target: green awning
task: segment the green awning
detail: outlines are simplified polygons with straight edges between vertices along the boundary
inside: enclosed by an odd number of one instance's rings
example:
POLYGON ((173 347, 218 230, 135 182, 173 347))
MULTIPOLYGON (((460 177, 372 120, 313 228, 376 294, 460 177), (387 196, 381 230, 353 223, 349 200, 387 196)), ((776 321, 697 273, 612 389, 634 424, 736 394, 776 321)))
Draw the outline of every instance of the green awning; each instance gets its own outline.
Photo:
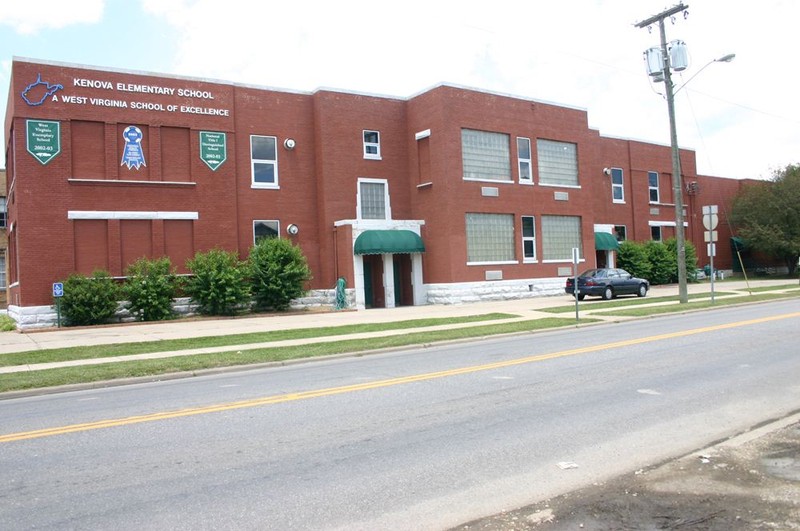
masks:
POLYGON ((595 232, 595 249, 598 250, 611 251, 615 251, 619 249, 619 243, 615 237, 615 236, 609 233, 599 232, 595 232))
POLYGON ((371 254, 396 254, 419 253, 425 251, 424 245, 420 236, 409 230, 367 230, 358 236, 355 242, 354 249, 354 254, 358 255, 371 254))

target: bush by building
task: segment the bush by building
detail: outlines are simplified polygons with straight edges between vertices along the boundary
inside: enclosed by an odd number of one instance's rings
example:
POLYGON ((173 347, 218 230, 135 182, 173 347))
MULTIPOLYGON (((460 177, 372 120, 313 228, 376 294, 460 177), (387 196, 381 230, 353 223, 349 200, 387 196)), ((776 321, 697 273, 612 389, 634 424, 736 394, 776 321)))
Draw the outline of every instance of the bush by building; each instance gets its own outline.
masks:
POLYGON ((247 307, 250 300, 250 290, 247 282, 248 270, 247 263, 240 261, 235 252, 229 252, 219 249, 215 249, 197 254, 186 263, 192 274, 188 279, 184 288, 185 292, 197 306, 197 312, 208 315, 233 315, 247 307))
POLYGON ((122 293, 127 301, 127 308, 137 320, 146 321, 153 321, 171 319, 174 315, 172 303, 177 294, 178 288, 178 281, 172 270, 172 265, 169 258, 151 259, 141 258, 127 268, 127 279, 122 288, 122 293))
POLYGON ((90 276, 75 274, 71 275, 64 283, 64 294, 60 301, 60 309, 67 326, 79 326, 103 324, 109 321, 115 314, 118 307, 119 288, 108 272, 97 270, 90 276))
POLYGON ((272 309, 280 312, 288 309, 291 300, 302 296, 305 291, 305 283, 311 279, 311 274, 305 257, 300 249, 287 239, 275 238, 263 238, 251 250, 249 258, 251 284, 256 308, 261 309, 272 309))

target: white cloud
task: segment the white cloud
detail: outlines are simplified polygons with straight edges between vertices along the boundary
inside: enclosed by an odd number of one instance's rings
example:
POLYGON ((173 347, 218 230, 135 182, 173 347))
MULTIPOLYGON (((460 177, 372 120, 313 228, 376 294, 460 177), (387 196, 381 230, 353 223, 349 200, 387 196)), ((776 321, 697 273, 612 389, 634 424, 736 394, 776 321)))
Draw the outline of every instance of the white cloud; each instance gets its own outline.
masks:
POLYGON ((80 0, 72 2, 68 2, 61 0, 38 0, 31 2, 16 0, 7 0, 0 5, 0 24, 12 27, 15 32, 22 35, 34 34, 47 29, 58 29, 79 23, 98 23, 102 18, 105 0, 80 0))

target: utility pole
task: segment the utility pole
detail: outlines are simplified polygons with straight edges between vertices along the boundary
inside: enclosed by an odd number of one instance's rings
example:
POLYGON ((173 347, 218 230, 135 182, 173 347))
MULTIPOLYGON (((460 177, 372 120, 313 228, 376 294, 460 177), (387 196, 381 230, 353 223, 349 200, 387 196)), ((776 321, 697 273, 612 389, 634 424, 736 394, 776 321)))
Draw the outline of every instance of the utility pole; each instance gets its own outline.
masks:
POLYGON ((646 28, 657 22, 660 30, 661 49, 663 60, 663 72, 669 116, 670 140, 672 155, 672 181, 675 212, 679 294, 680 303, 688 303, 688 296, 686 262, 686 250, 684 228, 683 201, 683 188, 680 163, 680 156, 677 138, 674 97, 674 86, 672 80, 670 55, 667 45, 665 26, 664 20, 686 10, 689 6, 682 3, 635 25, 639 28, 646 28))

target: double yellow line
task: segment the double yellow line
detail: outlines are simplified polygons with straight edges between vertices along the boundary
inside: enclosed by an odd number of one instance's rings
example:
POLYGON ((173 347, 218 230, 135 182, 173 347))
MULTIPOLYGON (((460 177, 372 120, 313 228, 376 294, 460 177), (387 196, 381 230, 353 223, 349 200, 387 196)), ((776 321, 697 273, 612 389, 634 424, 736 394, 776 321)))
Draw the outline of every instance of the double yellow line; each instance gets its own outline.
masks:
POLYGON ((791 318, 800 317, 800 312, 791 313, 658 335, 591 346, 479 365, 350 385, 294 393, 290 393, 234 402, 148 414, 117 419, 113 419, 0 435, 0 443, 5 443, 100 429, 123 426, 240 409, 257 407, 382 388, 498 369, 559 358, 654 342, 791 318))

